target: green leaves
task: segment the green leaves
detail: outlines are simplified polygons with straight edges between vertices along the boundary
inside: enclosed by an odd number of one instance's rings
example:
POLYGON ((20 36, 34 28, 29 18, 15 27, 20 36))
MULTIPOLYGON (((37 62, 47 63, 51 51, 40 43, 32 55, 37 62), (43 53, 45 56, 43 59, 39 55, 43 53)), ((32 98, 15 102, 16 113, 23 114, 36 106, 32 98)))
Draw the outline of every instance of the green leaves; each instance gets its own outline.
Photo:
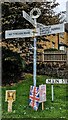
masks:
POLYGON ((21 76, 21 71, 22 73, 25 68, 25 63, 23 59, 22 59, 18 53, 14 52, 11 51, 11 50, 4 48, 2 48, 2 55, 3 53, 2 60, 2 79, 3 77, 2 83, 5 84, 10 84, 16 82, 18 82, 21 76))

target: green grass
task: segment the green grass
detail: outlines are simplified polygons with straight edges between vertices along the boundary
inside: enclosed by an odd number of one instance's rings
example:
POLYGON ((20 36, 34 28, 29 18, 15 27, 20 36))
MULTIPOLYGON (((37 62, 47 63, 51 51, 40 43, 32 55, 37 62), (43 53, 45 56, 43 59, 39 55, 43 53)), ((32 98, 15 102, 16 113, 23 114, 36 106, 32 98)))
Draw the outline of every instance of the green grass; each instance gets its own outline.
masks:
MULTIPOLYGON (((68 118, 67 111, 68 113, 68 103, 67 99, 68 95, 67 89, 68 85, 54 85, 54 102, 51 101, 51 85, 46 84, 48 85, 46 85, 47 96, 47 100, 44 104, 44 109, 42 112, 41 106, 41 102, 38 109, 38 111, 34 111, 31 107, 30 108, 28 102, 29 98, 29 94, 30 86, 33 85, 33 80, 32 75, 28 74, 30 75, 25 75, 25 79, 24 80, 20 82, 15 84, 16 85, 11 86, 7 85, 6 87, 2 87, 2 118, 65 118, 63 119, 68 118), (16 90, 16 100, 13 104, 13 111, 10 113, 7 112, 7 105, 8 105, 6 101, 5 103, 5 94, 6 90, 11 90, 9 89, 16 90)), ((45 84, 46 77, 47 78, 49 77, 43 76, 39 75, 41 76, 37 76, 37 86, 42 85, 40 84, 45 84)))

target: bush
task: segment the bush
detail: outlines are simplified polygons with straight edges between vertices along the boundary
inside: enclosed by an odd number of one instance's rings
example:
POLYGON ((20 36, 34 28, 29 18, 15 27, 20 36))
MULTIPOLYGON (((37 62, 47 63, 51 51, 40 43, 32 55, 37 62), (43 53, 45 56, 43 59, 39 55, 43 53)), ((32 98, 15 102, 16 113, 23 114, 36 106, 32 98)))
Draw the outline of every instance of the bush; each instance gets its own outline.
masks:
POLYGON ((21 58, 19 54, 10 50, 5 48, 4 46, 2 49, 2 84, 4 84, 4 85, 13 83, 18 82, 21 76, 21 73, 24 71, 25 67, 25 63, 23 59, 21 58))
POLYGON ((28 63, 30 64, 26 64, 25 71, 27 73, 31 73, 32 75, 33 71, 33 63, 28 63))

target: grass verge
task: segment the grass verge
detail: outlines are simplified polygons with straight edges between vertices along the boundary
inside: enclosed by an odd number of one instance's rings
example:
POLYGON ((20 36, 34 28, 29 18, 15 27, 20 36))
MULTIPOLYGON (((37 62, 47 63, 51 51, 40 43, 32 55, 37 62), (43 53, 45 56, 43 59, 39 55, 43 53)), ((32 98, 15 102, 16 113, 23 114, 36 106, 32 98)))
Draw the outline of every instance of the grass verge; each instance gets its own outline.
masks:
MULTIPOLYGON (((31 74, 26 74, 25 77, 26 78, 22 81, 13 85, 14 86, 10 86, 8 85, 4 87, 2 87, 2 119, 5 118, 40 118, 53 119, 57 119, 55 118, 61 119, 61 118, 65 120, 66 119, 68 118, 68 101, 67 99, 68 95, 67 88, 68 90, 68 85, 54 85, 54 100, 52 103, 51 98, 51 85, 48 85, 47 83, 46 88, 47 100, 44 104, 44 106, 45 106, 43 111, 42 112, 41 103, 40 104, 38 110, 39 111, 35 111, 30 107, 29 106, 28 99, 29 101, 29 94, 30 86, 33 85, 33 78, 31 74), (13 111, 10 113, 7 112, 8 106, 6 105, 8 105, 6 101, 5 103, 5 94, 6 90, 16 90, 16 100, 13 104, 13 111)), ((37 77, 37 86, 42 85, 40 84, 45 84, 46 80, 47 77, 48 79, 48 76, 42 75, 38 76, 37 77)))

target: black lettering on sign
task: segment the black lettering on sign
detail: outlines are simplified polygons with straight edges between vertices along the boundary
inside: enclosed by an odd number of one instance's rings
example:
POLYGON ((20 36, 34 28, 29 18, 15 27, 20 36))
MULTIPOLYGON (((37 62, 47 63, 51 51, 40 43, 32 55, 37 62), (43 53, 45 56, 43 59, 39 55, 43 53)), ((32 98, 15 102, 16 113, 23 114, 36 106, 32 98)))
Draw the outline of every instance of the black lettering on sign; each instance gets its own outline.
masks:
POLYGON ((9 36, 13 35, 11 34, 13 33, 9 33, 9 36))
POLYGON ((51 28, 51 30, 60 30, 60 28, 58 27, 54 28, 51 28))
POLYGON ((62 83, 66 83, 66 80, 62 80, 62 83))
POLYGON ((12 34, 18 35, 22 35, 24 33, 19 32, 21 33, 14 33, 12 34))
POLYGON ((67 80, 67 85, 68 83, 68 78, 67 80))
POLYGON ((48 79, 48 83, 51 83, 51 81, 52 80, 48 79))
POLYGON ((30 34, 30 32, 24 32, 24 34, 30 34))
POLYGON ((59 83, 59 80, 56 80, 55 83, 59 83))
MULTIPOLYGON (((29 30, 28 32, 26 32, 14 33, 12 34, 14 35, 19 35, 30 34, 29 30)), ((13 35, 11 34, 9 34, 9 35, 13 35)))
POLYGON ((52 84, 54 84, 54 80, 52 80, 52 84))

